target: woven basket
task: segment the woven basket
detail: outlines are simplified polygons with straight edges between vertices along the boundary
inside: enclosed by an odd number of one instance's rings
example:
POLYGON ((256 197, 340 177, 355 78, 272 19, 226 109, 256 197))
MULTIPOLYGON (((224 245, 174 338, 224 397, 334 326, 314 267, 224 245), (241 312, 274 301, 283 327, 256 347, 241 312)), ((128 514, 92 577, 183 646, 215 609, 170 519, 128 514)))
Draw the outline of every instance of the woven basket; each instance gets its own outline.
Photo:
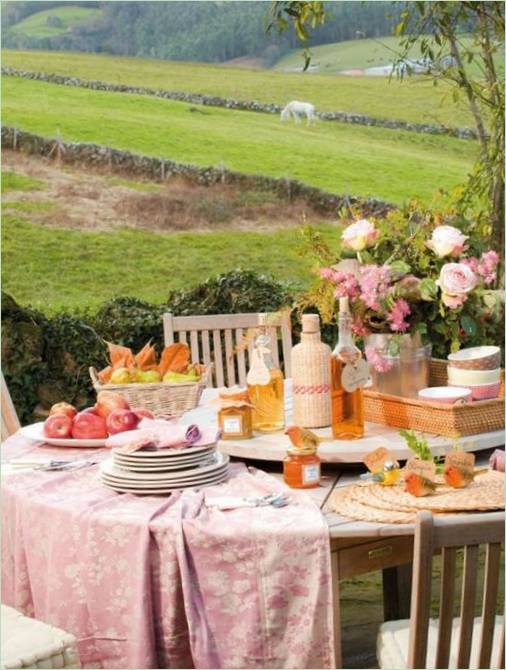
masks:
POLYGON ((165 418, 177 418, 185 412, 197 407, 202 393, 208 384, 211 367, 207 366, 199 382, 193 382, 174 384, 165 382, 155 383, 109 384, 101 384, 96 369, 90 366, 89 371, 93 386, 97 394, 101 391, 110 391, 122 395, 132 407, 137 408, 143 407, 152 412, 156 417, 165 418))
MULTIPOLYGON (((448 405, 390 395, 364 390, 365 421, 372 422, 399 428, 412 429, 454 438, 461 436, 471 435, 504 429, 504 372, 502 372, 500 398, 491 400, 477 401, 468 404, 456 405, 448 405)), ((431 359, 429 386, 447 386, 447 362, 443 360, 431 359)))

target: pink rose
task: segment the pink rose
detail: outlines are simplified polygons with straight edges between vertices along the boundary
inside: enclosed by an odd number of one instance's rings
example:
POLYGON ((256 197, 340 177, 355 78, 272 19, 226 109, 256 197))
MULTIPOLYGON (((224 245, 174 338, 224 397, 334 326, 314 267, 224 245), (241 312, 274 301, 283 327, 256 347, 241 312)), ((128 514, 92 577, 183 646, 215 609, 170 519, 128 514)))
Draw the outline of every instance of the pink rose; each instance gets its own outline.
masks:
POLYGON ((437 226, 433 231, 431 240, 426 243, 429 248, 435 252, 437 256, 441 258, 449 255, 456 256, 460 254, 464 249, 465 243, 469 236, 463 235, 456 227, 445 225, 441 226, 437 226))
POLYGON ((436 283, 438 284, 442 292, 442 300, 445 305, 451 308, 461 307, 467 298, 467 294, 473 290, 477 283, 477 278, 475 274, 467 265, 460 263, 447 263, 441 269, 440 276, 436 283))
POLYGON ((379 233, 375 228, 374 224, 366 219, 362 219, 345 228, 341 236, 342 245, 355 251, 361 251, 373 245, 378 237, 379 233))

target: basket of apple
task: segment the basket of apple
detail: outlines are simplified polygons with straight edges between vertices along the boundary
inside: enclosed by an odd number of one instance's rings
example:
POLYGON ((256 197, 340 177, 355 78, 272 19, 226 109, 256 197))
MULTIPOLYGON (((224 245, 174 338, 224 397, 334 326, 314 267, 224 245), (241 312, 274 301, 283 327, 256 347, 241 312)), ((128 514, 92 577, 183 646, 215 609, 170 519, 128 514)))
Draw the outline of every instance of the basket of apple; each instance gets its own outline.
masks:
POLYGON ((70 445, 72 440, 84 441, 97 440, 104 440, 110 436, 118 433, 135 429, 143 417, 154 418, 153 413, 143 407, 132 409, 129 403, 119 394, 106 391, 98 393, 96 404, 79 412, 71 404, 64 402, 57 403, 51 407, 48 418, 44 421, 42 429, 44 437, 56 440, 68 440, 70 445))
POLYGON ((158 360, 154 348, 149 342, 136 355, 127 347, 108 343, 110 361, 108 366, 98 373, 92 366, 89 370, 95 392, 110 391, 121 395, 132 407, 142 407, 152 412, 156 417, 175 418, 197 406, 203 390, 208 384, 211 367, 190 362, 190 349, 186 343, 176 343, 165 347, 158 360))

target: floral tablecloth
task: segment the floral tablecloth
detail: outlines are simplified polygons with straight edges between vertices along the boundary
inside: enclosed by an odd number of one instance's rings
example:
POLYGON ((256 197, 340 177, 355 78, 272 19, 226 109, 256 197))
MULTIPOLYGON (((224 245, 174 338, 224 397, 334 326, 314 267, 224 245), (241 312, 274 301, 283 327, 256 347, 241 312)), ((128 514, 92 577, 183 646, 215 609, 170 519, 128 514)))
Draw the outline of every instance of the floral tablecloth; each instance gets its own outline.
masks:
MULTIPOLYGON (((290 491, 292 503, 285 508, 261 507, 221 511, 205 506, 203 491, 190 490, 167 497, 139 496, 112 493, 101 485, 97 465, 72 472, 24 471, 2 476, 3 541, 2 546, 2 603, 77 635, 82 666, 118 668, 334 668, 330 562, 328 527, 316 504, 304 492, 290 491)), ((278 490, 284 486, 265 473, 235 463, 229 482, 205 491, 222 495, 256 495, 278 490)), ((37 446, 17 433, 2 445, 3 462, 28 453, 58 458, 75 458, 93 451, 37 446)), ((107 450, 93 450, 95 461, 109 457, 107 450)))

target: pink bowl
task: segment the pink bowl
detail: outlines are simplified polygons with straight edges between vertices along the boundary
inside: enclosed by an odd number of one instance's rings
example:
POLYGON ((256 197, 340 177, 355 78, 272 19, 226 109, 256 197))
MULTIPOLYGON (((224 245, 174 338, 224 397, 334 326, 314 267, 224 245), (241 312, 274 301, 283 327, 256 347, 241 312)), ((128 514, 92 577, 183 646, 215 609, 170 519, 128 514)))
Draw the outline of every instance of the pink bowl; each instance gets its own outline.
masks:
POLYGON ((468 385, 465 387, 471 391, 471 400, 485 400, 498 398, 501 384, 499 382, 495 383, 476 385, 468 385))
POLYGON ((429 402, 453 405, 457 403, 467 402, 471 400, 471 392, 467 387, 447 386, 442 387, 430 387, 422 389, 418 392, 419 399, 429 402))

